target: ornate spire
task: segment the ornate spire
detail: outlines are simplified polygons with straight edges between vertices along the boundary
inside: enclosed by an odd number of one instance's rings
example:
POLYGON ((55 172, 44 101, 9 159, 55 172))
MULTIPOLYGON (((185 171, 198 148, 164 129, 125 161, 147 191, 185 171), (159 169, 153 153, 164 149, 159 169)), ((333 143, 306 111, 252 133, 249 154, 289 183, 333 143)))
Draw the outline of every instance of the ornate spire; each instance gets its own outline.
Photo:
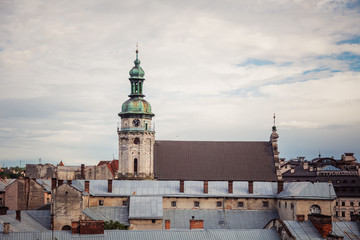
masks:
POLYGON ((140 67, 140 63, 141 63, 139 59, 138 60, 138 55, 139 51, 140 50, 136 49, 136 58, 134 62, 135 66, 129 71, 130 76, 129 80, 134 79, 144 80, 144 76, 145 74, 144 70, 140 67))

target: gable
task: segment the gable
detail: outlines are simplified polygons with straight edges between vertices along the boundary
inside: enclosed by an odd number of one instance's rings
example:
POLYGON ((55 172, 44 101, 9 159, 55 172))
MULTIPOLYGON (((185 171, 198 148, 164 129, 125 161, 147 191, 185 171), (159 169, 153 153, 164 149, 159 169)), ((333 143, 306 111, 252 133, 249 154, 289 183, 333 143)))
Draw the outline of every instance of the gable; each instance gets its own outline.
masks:
POLYGON ((246 181, 250 180, 255 181, 276 181, 276 177, 272 147, 270 142, 233 142, 199 141, 156 141, 154 148, 154 170, 155 178, 162 180, 231 180, 246 181))

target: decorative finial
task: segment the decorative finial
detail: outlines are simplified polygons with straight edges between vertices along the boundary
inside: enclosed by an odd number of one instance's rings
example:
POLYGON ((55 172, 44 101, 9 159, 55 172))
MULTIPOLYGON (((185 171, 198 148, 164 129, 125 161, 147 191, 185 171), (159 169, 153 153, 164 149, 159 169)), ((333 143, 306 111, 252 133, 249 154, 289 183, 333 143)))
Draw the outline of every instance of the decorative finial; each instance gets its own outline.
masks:
POLYGON ((136 43, 136 59, 138 59, 138 51, 139 53, 138 47, 138 43, 136 43))
POLYGON ((275 118, 276 120, 275 112, 273 116, 274 121, 272 129, 275 131, 276 131, 275 118))
POLYGON ((273 116, 274 122, 274 127, 275 125, 275 118, 276 120, 275 112, 273 116))

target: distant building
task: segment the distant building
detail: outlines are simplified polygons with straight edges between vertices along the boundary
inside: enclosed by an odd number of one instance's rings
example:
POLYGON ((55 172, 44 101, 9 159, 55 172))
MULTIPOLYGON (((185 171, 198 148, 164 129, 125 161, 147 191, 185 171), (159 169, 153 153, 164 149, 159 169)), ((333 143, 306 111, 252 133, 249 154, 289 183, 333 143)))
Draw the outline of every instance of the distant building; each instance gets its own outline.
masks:
POLYGON ((294 162, 290 162, 291 168, 282 174, 283 180, 290 182, 297 181, 304 182, 302 181, 317 182, 331 182, 334 186, 335 191, 338 198, 336 204, 333 208, 335 215, 340 219, 348 221, 351 219, 351 215, 356 214, 360 214, 360 190, 359 163, 357 163, 353 153, 344 153, 339 161, 333 158, 323 157, 316 158, 309 162, 307 161, 300 161, 294 164, 294 162))

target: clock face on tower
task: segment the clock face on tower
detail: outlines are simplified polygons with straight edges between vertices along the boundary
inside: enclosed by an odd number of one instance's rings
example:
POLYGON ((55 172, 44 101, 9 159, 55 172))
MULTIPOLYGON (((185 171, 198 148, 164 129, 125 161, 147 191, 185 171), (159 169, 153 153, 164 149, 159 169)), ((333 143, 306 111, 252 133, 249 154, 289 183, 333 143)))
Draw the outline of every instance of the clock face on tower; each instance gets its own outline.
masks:
POLYGON ((140 120, 138 119, 134 119, 132 122, 133 126, 138 127, 140 124, 140 120))

